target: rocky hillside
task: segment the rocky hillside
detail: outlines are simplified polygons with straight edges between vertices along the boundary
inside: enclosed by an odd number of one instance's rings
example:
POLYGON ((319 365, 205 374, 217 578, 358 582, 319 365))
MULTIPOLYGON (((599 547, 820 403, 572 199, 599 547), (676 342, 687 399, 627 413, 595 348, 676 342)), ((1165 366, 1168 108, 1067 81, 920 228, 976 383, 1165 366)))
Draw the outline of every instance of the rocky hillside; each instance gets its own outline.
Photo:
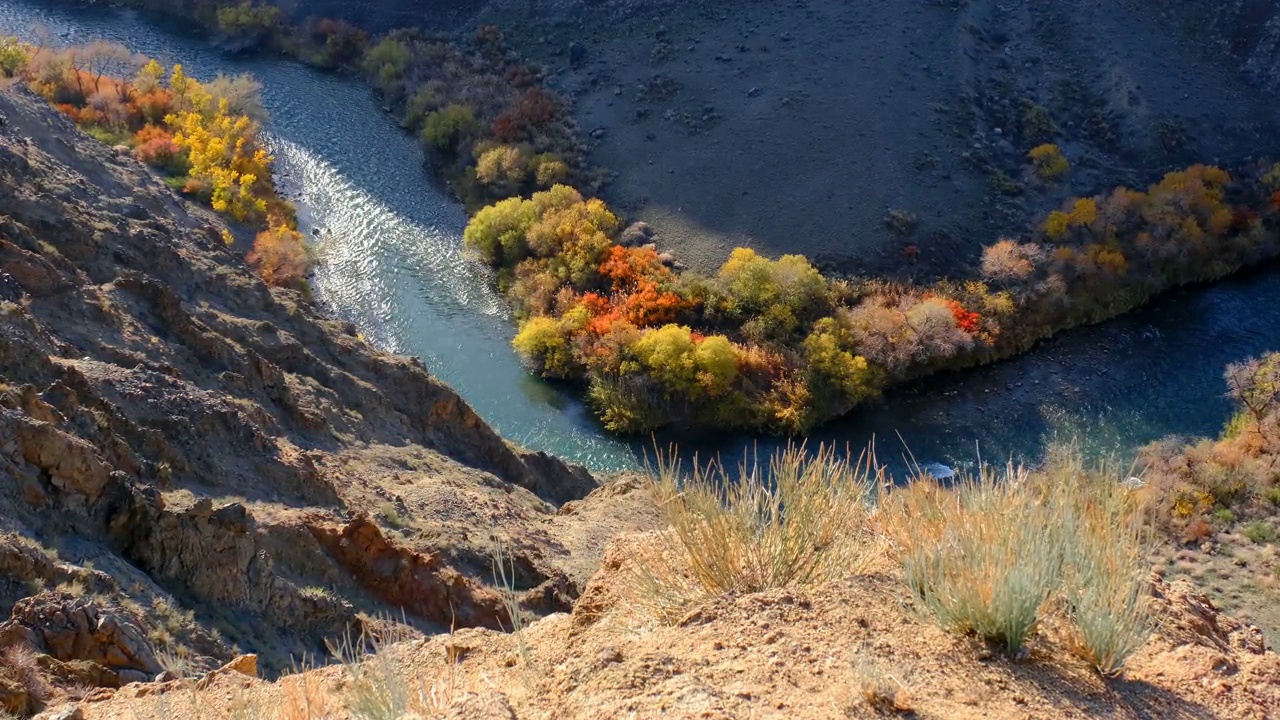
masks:
MULTIPOLYGON (((424 629, 508 626, 511 600, 533 614, 567 610, 597 563, 604 541, 593 528, 645 526, 650 516, 615 487, 608 507, 588 497, 598 484, 585 470, 509 446, 416 360, 386 355, 367 345, 352 326, 326 319, 295 292, 268 289, 240 261, 241 250, 223 245, 221 219, 178 198, 140 163, 91 139, 26 90, 0 89, 0 647, 31 646, 44 673, 63 687, 113 686, 176 669, 209 669, 241 652, 259 653, 268 676, 306 653, 323 652, 322 638, 349 631, 369 631, 387 616, 424 629), (492 558, 501 546, 508 558, 511 590, 495 586, 492 558)), ((0 710, 30 712, 44 701, 0 673, 0 710)))
POLYGON ((986 649, 979 641, 948 634, 905 605, 899 573, 884 564, 856 577, 815 587, 757 593, 711 600, 673 626, 655 625, 627 599, 628 564, 652 538, 632 535, 615 539, 598 574, 572 613, 544 618, 518 636, 479 629, 395 645, 365 667, 353 684, 349 669, 329 668, 267 684, 230 670, 202 680, 133 687, 82 704, 85 717, 154 720, 198 709, 207 717, 301 718, 346 717, 353 703, 398 692, 409 699, 410 714, 371 714, 364 717, 494 720, 569 718, 772 718, 794 720, 890 717, 942 719, 1179 718, 1271 718, 1280 703, 1280 656, 1264 649, 1259 632, 1222 615, 1206 597, 1184 582, 1155 582, 1153 593, 1159 628, 1125 668, 1123 679, 1105 680, 1070 655, 1070 637, 1057 627, 1048 627, 1024 659, 1011 659, 986 649))

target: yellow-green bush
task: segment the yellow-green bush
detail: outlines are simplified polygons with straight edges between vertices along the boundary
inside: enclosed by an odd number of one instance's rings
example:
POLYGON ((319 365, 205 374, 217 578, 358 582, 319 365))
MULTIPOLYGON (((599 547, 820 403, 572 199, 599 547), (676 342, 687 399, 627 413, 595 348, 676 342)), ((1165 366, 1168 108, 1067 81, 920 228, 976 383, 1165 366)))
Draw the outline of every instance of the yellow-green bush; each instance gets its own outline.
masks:
POLYGON ((1043 180, 1049 181, 1059 179, 1069 171, 1069 163, 1058 146, 1054 144, 1042 144, 1029 151, 1028 156, 1032 161, 1038 176, 1043 180))

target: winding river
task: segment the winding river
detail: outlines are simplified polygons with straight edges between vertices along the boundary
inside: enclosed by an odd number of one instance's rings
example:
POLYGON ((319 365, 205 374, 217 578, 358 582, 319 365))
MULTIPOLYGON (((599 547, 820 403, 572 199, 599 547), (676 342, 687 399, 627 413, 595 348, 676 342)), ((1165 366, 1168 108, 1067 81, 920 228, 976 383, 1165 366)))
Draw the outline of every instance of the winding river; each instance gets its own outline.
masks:
MULTIPOLYGON (((464 212, 427 175, 415 139, 401 131, 358 80, 323 74, 284 59, 227 57, 200 40, 162 30, 131 11, 92 7, 72 11, 15 0, 0 0, 0 33, 28 36, 40 25, 70 43, 109 38, 166 63, 182 63, 189 74, 206 80, 219 73, 251 73, 263 82, 270 143, 286 190, 299 205, 301 225, 312 237, 319 261, 314 284, 319 301, 335 315, 355 322, 370 341, 387 350, 421 357, 435 375, 453 387, 504 436, 531 449, 544 450, 599 470, 633 467, 653 441, 627 442, 604 433, 574 390, 532 379, 520 366, 510 347, 512 321, 485 268, 460 254, 464 212)), ((1035 457, 1048 438, 1076 439, 1092 453, 1125 455, 1137 446, 1169 434, 1215 434, 1229 413, 1220 373, 1225 364, 1280 346, 1280 269, 1269 269, 1203 288, 1171 294, 1147 309, 1105 324, 1068 333, 1012 361, 921 382, 822 430, 809 439, 860 448, 875 437, 881 460, 896 461, 907 445, 918 460, 960 464, 975 458, 1035 457)), ((678 440, 683 452, 734 457, 775 447, 777 439, 716 435, 657 439, 659 445, 678 440)))

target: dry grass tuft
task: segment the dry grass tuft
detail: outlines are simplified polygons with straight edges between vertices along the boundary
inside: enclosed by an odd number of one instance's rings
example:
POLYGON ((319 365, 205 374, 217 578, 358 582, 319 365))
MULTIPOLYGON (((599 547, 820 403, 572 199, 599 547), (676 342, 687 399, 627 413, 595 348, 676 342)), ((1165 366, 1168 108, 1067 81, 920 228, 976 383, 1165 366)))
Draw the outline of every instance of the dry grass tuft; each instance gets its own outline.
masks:
POLYGON ((695 468, 690 476, 684 476, 678 460, 658 458, 655 489, 670 526, 656 549, 637 563, 635 576, 638 601, 663 621, 675 622, 694 605, 708 598, 730 593, 746 593, 825 582, 858 571, 865 561, 870 538, 868 500, 880 477, 869 452, 855 462, 838 457, 831 448, 820 447, 815 454, 796 446, 773 455, 767 466, 742 464, 737 478, 715 463, 695 468))
POLYGON ((860 648, 856 656, 853 669, 853 677, 857 694, 861 701, 877 712, 910 712, 912 708, 909 688, 898 675, 887 672, 883 666, 872 657, 866 648, 860 648))
MULTIPOLYGON (((382 640, 366 634, 356 640, 348 639, 330 646, 331 652, 344 666, 351 680, 346 684, 343 703, 349 717, 359 720, 401 720, 408 717, 439 717, 447 713, 462 688, 455 661, 450 660, 446 670, 433 676, 418 671, 402 672, 385 650, 382 640)), ((404 638, 389 638, 392 643, 404 638)))
POLYGON ((14 644, 0 650, 0 676, 23 687, 30 699, 37 704, 42 704, 52 696, 53 689, 41 671, 37 661, 37 653, 25 644, 14 644))
POLYGON ((1010 465, 999 472, 986 468, 948 488, 927 477, 892 492, 884 525, 894 541, 908 586, 942 627, 960 633, 972 633, 1017 655, 1052 605, 1061 607, 1074 632, 1077 652, 1104 674, 1115 675, 1129 656, 1146 640, 1150 625, 1147 609, 1150 547, 1142 512, 1132 493, 1118 482, 1119 473, 1086 470, 1077 451, 1053 449, 1044 467, 1034 472, 1010 465))
POLYGON ((1010 466, 1002 474, 985 467, 977 476, 964 478, 948 489, 930 477, 921 478, 892 493, 887 527, 897 546, 907 584, 919 600, 944 628, 959 633, 972 633, 1017 654, 1037 623, 1041 607, 1057 587, 1061 576, 1062 551, 1057 533, 1045 531, 1054 523, 1051 502, 1032 488, 1026 471, 1010 466))
POLYGON ((1105 675, 1117 675, 1126 659, 1146 641, 1153 623, 1148 610, 1150 564, 1149 559, 1153 541, 1141 507, 1134 494, 1115 480, 1120 474, 1088 471, 1082 464, 1079 453, 1052 452, 1045 471, 1045 480, 1053 487, 1065 490, 1064 551, 1064 576, 1061 595, 1068 619, 1077 631, 1076 653, 1105 675))

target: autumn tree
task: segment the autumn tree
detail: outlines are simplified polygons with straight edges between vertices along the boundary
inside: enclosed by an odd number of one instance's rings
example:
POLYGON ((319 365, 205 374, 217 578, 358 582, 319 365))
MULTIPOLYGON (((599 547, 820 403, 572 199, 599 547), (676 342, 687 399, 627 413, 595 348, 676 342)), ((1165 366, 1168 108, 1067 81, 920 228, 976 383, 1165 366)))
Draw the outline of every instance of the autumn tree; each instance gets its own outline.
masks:
POLYGON ((1228 389, 1228 394, 1252 420, 1255 429, 1262 437, 1267 419, 1273 416, 1280 407, 1280 353, 1270 353, 1260 358, 1255 358, 1229 365, 1224 374, 1228 389))
POLYGON ((1006 238, 984 248, 981 267, 983 276, 993 281, 1006 285, 1022 283, 1028 280, 1035 274, 1037 267, 1045 258, 1044 248, 1034 243, 1022 243, 1006 238))
MULTIPOLYGON (((100 92, 103 78, 128 78, 144 66, 142 57, 132 52, 126 46, 113 42, 97 41, 76 49, 75 53, 80 60, 84 69, 93 79, 93 92, 100 92)), ((128 83, 116 83, 121 101, 128 100, 126 93, 129 87, 128 83)))
MULTIPOLYGON (((190 177, 205 184, 210 195, 210 203, 215 210, 228 213, 242 221, 261 217, 267 210, 265 199, 255 190, 258 182, 269 182, 271 157, 257 143, 258 125, 247 116, 234 116, 228 113, 225 101, 221 101, 210 116, 195 110, 174 113, 165 118, 165 123, 174 129, 173 141, 186 152, 190 167, 190 177)), ((184 87, 184 93, 195 106, 208 107, 208 99, 198 87, 184 87)))
POLYGON ((510 195, 516 193, 527 177, 531 159, 527 150, 513 145, 499 145, 478 153, 476 168, 476 175, 478 180, 493 191, 501 195, 510 195))
POLYGON ((258 123, 265 119, 266 113, 262 101, 263 84, 246 72, 233 76, 219 75, 212 81, 204 85, 204 89, 208 93, 211 105, 216 108, 225 100, 227 113, 236 116, 246 116, 258 123))
POLYGON ((270 285, 295 289, 305 289, 305 282, 310 266, 311 259, 309 251, 301 234, 294 230, 280 225, 261 232, 257 236, 252 250, 246 258, 264 282, 270 285))

